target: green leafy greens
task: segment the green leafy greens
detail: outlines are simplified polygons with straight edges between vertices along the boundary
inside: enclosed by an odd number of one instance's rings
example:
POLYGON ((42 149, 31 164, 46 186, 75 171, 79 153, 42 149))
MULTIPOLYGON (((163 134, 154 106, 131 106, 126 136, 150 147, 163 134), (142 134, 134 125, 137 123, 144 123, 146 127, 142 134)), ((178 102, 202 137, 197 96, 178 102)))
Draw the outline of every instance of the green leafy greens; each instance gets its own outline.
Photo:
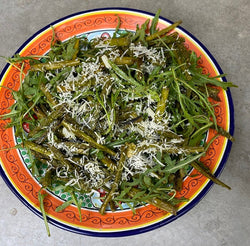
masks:
MULTIPOLYGON (((222 89, 226 90, 234 84, 221 81, 219 77, 214 78, 202 73, 196 54, 185 47, 185 41, 174 29, 180 21, 162 30, 157 28, 160 10, 150 24, 150 20, 137 27, 135 33, 120 30, 118 25, 112 38, 88 40, 84 38, 74 37, 63 43, 53 35, 50 52, 42 57, 23 57, 16 55, 8 60, 12 65, 22 64, 21 77, 23 73, 24 62, 29 62, 30 68, 19 90, 11 92, 16 102, 10 107, 11 112, 1 117, 11 119, 9 127, 16 126, 16 135, 22 139, 23 144, 31 155, 33 175, 37 177, 44 188, 55 191, 59 186, 71 194, 71 199, 58 207, 56 211, 61 211, 73 203, 77 206, 81 218, 81 203, 77 199, 76 193, 90 193, 94 190, 102 189, 107 192, 99 212, 103 215, 109 205, 112 210, 126 202, 134 213, 137 205, 149 203, 176 215, 178 204, 188 199, 176 197, 176 193, 182 189, 182 181, 192 166, 217 183, 230 188, 216 178, 198 160, 205 154, 208 146, 200 146, 209 127, 215 129, 221 134, 233 140, 232 136, 217 125, 214 107, 219 101, 218 93, 222 89), (40 175, 41 162, 47 165, 45 175, 40 175), (23 125, 29 123, 29 133, 24 132, 23 125)), ((43 203, 45 195, 39 192, 38 196, 45 221, 46 215, 43 203)))

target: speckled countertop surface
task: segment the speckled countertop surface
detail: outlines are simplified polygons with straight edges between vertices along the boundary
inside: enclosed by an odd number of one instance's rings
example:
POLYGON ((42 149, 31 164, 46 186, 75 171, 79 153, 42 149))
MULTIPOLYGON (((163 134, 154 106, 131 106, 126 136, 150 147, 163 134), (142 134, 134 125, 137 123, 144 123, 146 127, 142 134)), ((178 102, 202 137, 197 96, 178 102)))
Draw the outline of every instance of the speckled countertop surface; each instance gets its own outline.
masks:
MULTIPOLYGON (((220 177, 224 181, 232 187, 231 192, 214 185, 202 201, 186 214, 172 223, 155 230, 139 235, 121 238, 97 238, 79 235, 64 231, 54 226, 50 226, 52 236, 48 238, 46 234, 42 220, 35 215, 20 202, 0 177, 0 246, 59 245, 106 245, 110 246, 125 245, 201 245, 206 246, 217 245, 221 246, 232 245, 246 246, 250 244, 250 194, 249 190, 250 182, 250 101, 250 83, 249 79, 250 65, 250 54, 249 50, 250 44, 250 0, 210 0, 206 1, 190 0, 163 0, 153 1, 149 0, 139 1, 130 0, 124 1, 104 0, 41 0, 0 0, 0 55, 11 56, 24 41, 41 28, 57 19, 79 11, 103 7, 124 7, 135 8, 155 13, 160 7, 162 10, 161 15, 173 21, 180 19, 184 20, 182 26, 200 40, 211 52, 227 75, 227 79, 236 83, 239 87, 231 90, 235 108, 235 137, 236 141, 233 145, 227 164, 220 177)), ((0 71, 5 66, 5 61, 0 59, 0 71)))

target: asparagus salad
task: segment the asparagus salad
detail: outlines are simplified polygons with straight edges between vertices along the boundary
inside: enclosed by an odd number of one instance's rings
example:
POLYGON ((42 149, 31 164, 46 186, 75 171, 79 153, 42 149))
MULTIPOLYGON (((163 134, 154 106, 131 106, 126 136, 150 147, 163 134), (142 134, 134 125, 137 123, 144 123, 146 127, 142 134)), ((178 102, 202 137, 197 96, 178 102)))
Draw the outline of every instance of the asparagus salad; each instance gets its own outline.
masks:
MULTIPOLYGON (((193 167, 218 184, 230 188, 212 175, 208 169, 199 160, 206 152, 211 142, 204 144, 204 139, 209 128, 216 129, 218 133, 233 140, 229 133, 217 125, 213 105, 208 98, 218 101, 219 86, 225 90, 233 85, 208 76, 197 65, 198 58, 196 54, 185 47, 185 39, 173 30, 182 22, 177 22, 161 31, 157 29, 159 11, 152 21, 147 21, 133 32, 119 29, 119 22, 112 38, 97 38, 90 40, 80 37, 74 37, 64 42, 59 41, 54 31, 50 52, 42 57, 22 57, 17 55, 7 60, 23 72, 24 64, 29 63, 30 68, 18 90, 12 92, 15 102, 11 107, 11 111, 2 117, 12 119, 7 127, 15 127, 16 136, 22 139, 22 144, 29 152, 32 163, 31 169, 33 174, 39 181, 44 189, 54 191, 59 188, 71 194, 71 199, 57 208, 58 212, 72 203, 77 204, 81 218, 81 203, 77 198, 76 193, 86 193, 91 195, 92 191, 105 190, 99 210, 102 215, 108 210, 122 209, 122 204, 126 204, 135 212, 135 206, 149 203, 173 214, 177 212, 179 203, 187 200, 183 198, 176 198, 176 192, 181 190, 184 178, 193 167), (39 169, 46 164, 46 175, 41 175, 39 169)), ((45 221, 46 217, 43 204, 44 195, 40 191, 38 196, 45 221)))

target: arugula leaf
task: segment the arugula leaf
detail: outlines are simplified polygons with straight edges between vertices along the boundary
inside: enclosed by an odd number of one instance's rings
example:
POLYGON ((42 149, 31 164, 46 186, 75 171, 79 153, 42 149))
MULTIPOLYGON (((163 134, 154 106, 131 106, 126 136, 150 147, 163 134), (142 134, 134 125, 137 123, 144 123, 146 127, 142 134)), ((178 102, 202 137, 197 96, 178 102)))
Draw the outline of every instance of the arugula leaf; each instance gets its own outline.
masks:
POLYGON ((150 33, 151 35, 157 32, 158 30, 156 29, 158 22, 161 10, 160 8, 156 13, 152 21, 150 28, 150 33))

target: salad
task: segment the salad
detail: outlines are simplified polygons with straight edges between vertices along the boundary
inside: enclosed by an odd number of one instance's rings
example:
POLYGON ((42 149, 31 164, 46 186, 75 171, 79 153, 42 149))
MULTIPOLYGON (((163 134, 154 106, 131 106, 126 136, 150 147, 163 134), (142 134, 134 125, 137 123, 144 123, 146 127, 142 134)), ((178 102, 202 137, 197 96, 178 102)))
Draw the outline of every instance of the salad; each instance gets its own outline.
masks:
POLYGON ((125 203, 136 214, 136 206, 150 204, 176 215, 180 203, 188 200, 184 197, 176 197, 176 192, 181 191, 183 181, 193 167, 214 182, 229 189, 230 187, 218 180, 200 160, 217 136, 222 135, 233 141, 233 137, 217 124, 214 107, 219 101, 218 93, 234 85, 202 73, 202 69, 198 65, 199 56, 185 47, 185 39, 173 30, 182 23, 179 21, 162 30, 158 30, 157 25, 160 12, 159 10, 152 21, 148 20, 141 26, 137 26, 135 32, 120 29, 120 22, 111 38, 100 37, 91 40, 81 37, 74 37, 62 43, 54 32, 50 51, 42 57, 23 57, 17 54, 12 58, 8 58, 8 62, 19 69, 24 78, 19 90, 11 92, 15 101, 9 112, 1 117, 10 121, 7 127, 15 127, 15 133, 23 142, 15 147, 25 147, 30 155, 32 174, 39 180, 41 187, 38 197, 49 235, 43 200, 45 196, 42 189, 47 189, 53 192, 60 189, 70 193, 72 198, 58 207, 56 211, 61 211, 73 203, 77 206, 81 217, 81 201, 76 198, 78 193, 90 194, 94 191, 105 191, 99 211, 102 215, 108 210, 122 209, 125 203), (204 143, 209 128, 215 129, 218 134, 209 143, 204 143), (45 164, 45 174, 41 174, 45 164), (23 72, 28 68, 28 74, 23 72))

